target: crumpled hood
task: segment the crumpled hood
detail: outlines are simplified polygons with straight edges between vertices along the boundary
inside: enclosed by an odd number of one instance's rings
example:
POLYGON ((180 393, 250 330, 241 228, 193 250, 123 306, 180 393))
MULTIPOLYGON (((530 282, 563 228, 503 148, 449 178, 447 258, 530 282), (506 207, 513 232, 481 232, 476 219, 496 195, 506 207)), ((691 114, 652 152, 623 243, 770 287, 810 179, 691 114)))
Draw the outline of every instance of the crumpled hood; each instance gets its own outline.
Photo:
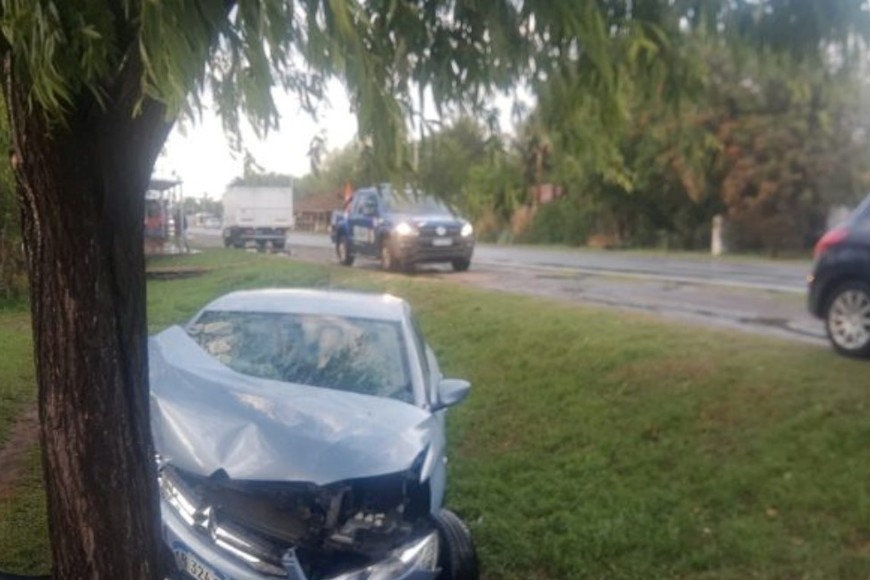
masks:
POLYGON ((222 469, 233 480, 282 481, 306 482, 323 485, 343 480, 395 473, 409 469, 421 452, 432 444, 439 447, 444 443, 433 440, 433 415, 415 406, 394 400, 251 377, 233 371, 205 352, 182 328, 174 326, 149 340, 151 420, 154 440, 158 453, 176 467, 197 475, 208 476, 222 469))

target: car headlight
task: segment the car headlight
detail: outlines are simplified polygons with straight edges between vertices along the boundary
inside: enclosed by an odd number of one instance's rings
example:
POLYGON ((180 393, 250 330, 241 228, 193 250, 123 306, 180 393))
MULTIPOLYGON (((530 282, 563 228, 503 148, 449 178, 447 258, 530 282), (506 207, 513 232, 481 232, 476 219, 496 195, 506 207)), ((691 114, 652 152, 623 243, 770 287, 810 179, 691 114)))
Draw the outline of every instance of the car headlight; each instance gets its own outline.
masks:
POLYGON ((473 227, 471 223, 465 223, 462 228, 461 231, 461 236, 464 237, 468 237, 472 235, 473 233, 473 227))
POLYGON ((401 222, 395 226, 393 230, 397 235, 402 236, 414 236, 418 235, 417 229, 410 224, 406 222, 401 222))
POLYGON ((439 544, 437 532, 433 532, 423 538, 393 551, 383 560, 366 568, 353 571, 333 578, 333 580, 387 580, 402 576, 411 571, 435 571, 437 567, 439 548, 439 544))

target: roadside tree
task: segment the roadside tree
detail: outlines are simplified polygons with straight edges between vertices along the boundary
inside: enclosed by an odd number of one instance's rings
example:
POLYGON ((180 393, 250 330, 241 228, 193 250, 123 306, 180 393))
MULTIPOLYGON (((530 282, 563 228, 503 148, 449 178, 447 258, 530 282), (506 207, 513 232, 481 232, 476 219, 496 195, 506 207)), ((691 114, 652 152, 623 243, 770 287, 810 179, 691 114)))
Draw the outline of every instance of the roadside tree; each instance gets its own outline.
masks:
MULTIPOLYGON (((11 142, 11 163, 22 213, 21 230, 26 251, 39 397, 40 432, 55 576, 62 578, 144 579, 161 577, 158 498, 149 425, 143 231, 144 192, 155 160, 177 116, 194 112, 206 91, 233 135, 245 118, 263 133, 279 126, 272 90, 294 92, 306 108, 315 108, 330 77, 343 81, 357 116, 359 137, 385 171, 407 161, 405 119, 411 112, 411 95, 427 87, 440 107, 463 100, 479 105, 491 88, 508 88, 519 75, 536 80, 574 75, 610 116, 616 116, 623 55, 647 72, 648 82, 675 82, 677 67, 668 45, 685 19, 699 19, 694 2, 638 2, 469 0, 396 2, 384 0, 193 0, 175 3, 140 0, 1 0, 0 5, 0 51, 11 142)), ((800 42, 817 46, 820 36, 848 32, 861 17, 859 2, 840 2, 857 10, 832 12, 825 1, 733 3, 713 2, 713 31, 734 5, 758 13, 748 28, 763 30, 771 19, 792 17, 790 10, 812 5, 808 18, 817 24, 800 42)))

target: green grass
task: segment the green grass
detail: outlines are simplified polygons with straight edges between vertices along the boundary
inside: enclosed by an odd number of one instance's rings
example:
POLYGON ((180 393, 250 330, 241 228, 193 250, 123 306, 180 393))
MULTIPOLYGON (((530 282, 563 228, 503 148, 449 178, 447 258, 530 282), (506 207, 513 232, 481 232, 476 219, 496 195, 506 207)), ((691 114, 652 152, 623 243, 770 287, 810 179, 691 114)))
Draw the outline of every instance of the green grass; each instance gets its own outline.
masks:
POLYGON ((6 441, 11 424, 24 408, 35 401, 34 372, 32 362, 32 344, 30 336, 30 321, 26 313, 12 311, 0 313, 0 446, 6 441))
MULTIPOLYGON (((449 422, 450 474, 448 501, 469 523, 477 541, 486 578, 868 578, 870 569, 870 365, 839 358, 824 349, 738 334, 681 327, 646 316, 584 308, 520 296, 483 292, 424 277, 408 277, 295 263, 279 257, 219 251, 187 258, 164 260, 159 265, 194 265, 214 270, 199 278, 149 283, 149 326, 153 331, 186 319, 209 300, 233 288, 271 286, 348 286, 391 291, 411 301, 447 375, 469 378, 476 385, 469 400, 453 411, 449 422)), ((41 509, 28 500, 39 479, 25 481, 15 504, 21 514, 39 514, 41 509)), ((13 558, 5 548, 9 528, 0 527, 0 570, 13 558)), ((0 502, 0 523, 10 507, 0 502)))
POLYGON ((47 532, 47 520, 40 458, 38 444, 34 443, 26 456, 20 479, 14 489, 7 495, 0 493, 0 571, 23 574, 47 574, 50 570, 50 550, 47 532))

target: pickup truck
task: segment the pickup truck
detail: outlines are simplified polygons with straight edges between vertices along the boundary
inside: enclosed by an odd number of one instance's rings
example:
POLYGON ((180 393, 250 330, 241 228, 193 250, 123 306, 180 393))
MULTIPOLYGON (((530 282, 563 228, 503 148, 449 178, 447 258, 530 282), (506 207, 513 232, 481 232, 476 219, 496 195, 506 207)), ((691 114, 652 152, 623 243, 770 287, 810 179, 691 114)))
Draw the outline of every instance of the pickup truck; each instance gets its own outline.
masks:
POLYGON ((410 191, 400 194, 387 185, 357 190, 347 211, 333 214, 331 237, 338 260, 342 265, 351 266, 357 256, 379 259, 384 270, 410 270, 418 263, 450 263, 455 271, 465 271, 470 267, 475 241, 473 227, 469 222, 455 215, 444 203, 430 195, 410 191))

